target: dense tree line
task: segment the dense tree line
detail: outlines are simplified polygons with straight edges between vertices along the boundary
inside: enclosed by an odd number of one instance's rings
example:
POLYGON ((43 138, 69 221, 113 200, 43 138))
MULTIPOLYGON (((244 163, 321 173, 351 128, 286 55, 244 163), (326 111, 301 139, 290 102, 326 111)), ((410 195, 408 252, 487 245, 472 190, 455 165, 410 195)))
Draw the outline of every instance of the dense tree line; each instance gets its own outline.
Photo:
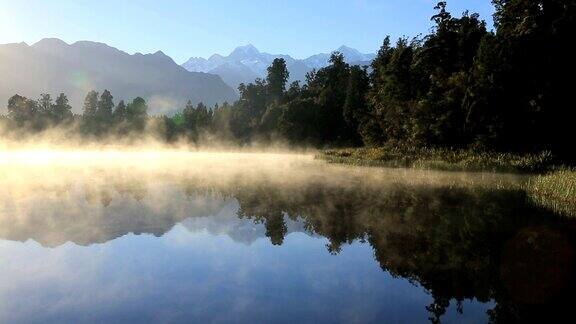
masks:
POLYGON ((574 62, 575 52, 571 43, 571 35, 576 26, 576 2, 572 0, 495 0, 495 31, 489 31, 478 15, 465 12, 457 18, 448 11, 446 2, 439 2, 435 8, 437 12, 432 18, 435 25, 429 35, 412 39, 401 38, 394 44, 387 37, 369 69, 346 64, 339 53, 333 53, 329 66, 309 74, 304 85, 294 83, 284 90, 287 71, 281 58, 269 68, 268 78, 240 88, 240 100, 233 111, 231 129, 236 138, 245 139, 279 136, 292 142, 320 145, 402 145, 489 149, 503 151, 526 152, 548 150, 563 158, 575 158, 570 143, 573 133, 570 129, 575 113, 571 106, 570 79, 576 71, 574 62))
POLYGON ((401 38, 394 43, 387 37, 370 67, 350 66, 340 53, 332 53, 329 66, 309 73, 304 83, 295 82, 288 85, 289 72, 283 59, 276 59, 268 69, 268 77, 239 87, 239 100, 235 103, 212 107, 188 103, 182 111, 172 116, 148 118, 144 99, 138 97, 128 104, 121 102, 115 106, 110 92, 87 94, 82 116, 73 116, 65 96, 61 94, 53 103, 48 94, 35 101, 16 95, 8 102, 8 117, 2 118, 20 127, 25 126, 37 130, 75 120, 81 121, 81 134, 92 136, 119 135, 143 131, 151 120, 164 138, 169 141, 185 138, 198 143, 205 135, 242 144, 257 141, 267 143, 281 138, 294 145, 335 146, 392 145, 486 149, 501 151, 529 152, 548 150, 560 157, 573 160, 575 156, 570 144, 573 133, 570 128, 575 113, 571 105, 571 77, 576 73, 571 35, 576 26, 576 0, 492 0, 496 10, 494 17, 495 31, 489 31, 478 15, 465 12, 459 17, 453 17, 444 1, 437 4, 430 34, 412 39, 401 38))
POLYGON ((19 95, 14 95, 9 99, 7 107, 7 118, 19 127, 25 127, 34 130, 41 130, 53 126, 69 122, 74 118, 66 95, 62 93, 54 101, 49 94, 42 94, 38 100, 32 100, 19 95))
POLYGON ((79 115, 73 114, 66 95, 62 92, 54 101, 50 94, 41 94, 39 99, 35 100, 18 95, 13 96, 8 100, 7 110, 8 114, 2 118, 3 126, 11 130, 20 129, 29 132, 39 132, 56 127, 68 127, 76 130, 83 135, 89 137, 102 137, 120 135, 126 135, 130 133, 144 131, 149 120, 146 101, 139 97, 127 104, 122 100, 115 106, 112 95, 107 89, 100 94, 95 91, 90 91, 86 96, 83 107, 83 113, 79 115))
POLYGON ((292 142, 325 145, 383 145, 390 144, 463 148, 468 147, 520 152, 550 150, 561 157, 572 158, 570 124, 573 120, 575 110, 570 107, 570 78, 575 71, 570 36, 575 26, 575 2, 566 0, 514 1, 495 1, 495 31, 489 31, 477 14, 464 13, 458 19, 449 13, 445 2, 438 2, 437 14, 432 17, 435 26, 429 35, 411 40, 403 38, 394 43, 387 37, 370 69, 348 65, 338 53, 333 54, 329 66, 309 74, 305 85, 293 84, 281 94, 270 95, 270 79, 280 80, 278 69, 283 62, 275 62, 267 79, 240 88, 241 96, 234 133, 240 138, 266 134, 278 134, 292 142))

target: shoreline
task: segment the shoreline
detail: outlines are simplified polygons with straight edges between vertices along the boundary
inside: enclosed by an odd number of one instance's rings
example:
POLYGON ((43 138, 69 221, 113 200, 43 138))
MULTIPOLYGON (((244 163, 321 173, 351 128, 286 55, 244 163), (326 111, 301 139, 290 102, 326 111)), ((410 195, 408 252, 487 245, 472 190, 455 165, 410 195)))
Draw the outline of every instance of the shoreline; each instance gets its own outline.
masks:
POLYGON ((426 170, 477 172, 514 173, 525 174, 542 174, 559 168, 550 152, 543 152, 535 154, 527 154, 505 153, 456 149, 407 148, 391 147, 364 147, 360 148, 352 148, 323 150, 315 155, 316 159, 332 163, 362 166, 421 169, 426 170))
POLYGON ((494 173, 527 175, 531 177, 521 189, 536 204, 552 210, 567 217, 576 217, 576 169, 557 164, 548 152, 521 155, 512 153, 478 152, 470 150, 429 149, 408 149, 379 147, 369 148, 358 148, 334 149, 321 151, 315 155, 316 159, 329 163, 356 166, 384 168, 401 168, 425 170, 464 172, 490 172, 494 173))

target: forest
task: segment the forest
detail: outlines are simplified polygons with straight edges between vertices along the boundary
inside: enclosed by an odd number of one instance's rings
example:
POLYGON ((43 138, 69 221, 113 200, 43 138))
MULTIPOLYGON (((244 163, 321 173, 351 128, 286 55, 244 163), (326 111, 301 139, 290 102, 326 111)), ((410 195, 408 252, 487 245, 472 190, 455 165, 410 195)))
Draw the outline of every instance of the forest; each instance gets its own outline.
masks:
POLYGON ((212 139, 243 145, 284 141, 293 146, 310 146, 319 148, 396 146, 522 153, 548 152, 568 163, 576 159, 571 141, 574 133, 571 127, 575 114, 572 95, 576 53, 573 48, 573 32, 576 28, 576 0, 494 0, 494 30, 490 30, 478 14, 464 12, 459 16, 451 14, 445 1, 437 3, 432 19, 434 26, 427 35, 393 40, 385 38, 375 60, 368 66, 348 65, 340 53, 332 53, 329 66, 309 73, 305 82, 287 84, 289 74, 284 59, 276 59, 268 69, 267 78, 238 86, 239 98, 236 102, 208 107, 201 103, 194 105, 189 103, 176 114, 165 116, 148 116, 146 101, 142 98, 114 103, 113 96, 107 89, 100 93, 92 90, 87 94, 81 115, 73 114, 65 93, 53 99, 48 93, 35 100, 14 94, 7 104, 7 115, 0 117, 0 128, 6 136, 41 132, 48 129, 61 127, 76 132, 76 136, 90 139, 128 137, 137 137, 144 132, 150 132, 168 142, 183 140, 198 143, 212 139))

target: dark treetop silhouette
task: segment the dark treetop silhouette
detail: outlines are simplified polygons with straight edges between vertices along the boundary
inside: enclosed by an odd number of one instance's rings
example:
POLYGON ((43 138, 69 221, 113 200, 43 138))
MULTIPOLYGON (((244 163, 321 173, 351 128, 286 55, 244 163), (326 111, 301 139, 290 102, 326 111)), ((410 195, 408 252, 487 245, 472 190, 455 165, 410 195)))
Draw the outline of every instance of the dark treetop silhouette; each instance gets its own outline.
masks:
POLYGON ((424 147, 472 148, 502 151, 529 152, 546 150, 565 160, 573 160, 574 152, 568 142, 572 139, 571 124, 574 119, 569 80, 575 73, 574 52, 571 40, 576 24, 575 4, 573 0, 495 0, 495 31, 491 32, 477 14, 464 13, 461 17, 454 17, 447 9, 446 2, 439 2, 434 17, 435 26, 430 34, 410 40, 401 38, 394 44, 387 37, 370 68, 347 65, 340 53, 333 53, 329 66, 309 73, 304 84, 286 84, 290 76, 283 58, 275 59, 269 69, 266 79, 240 85, 238 101, 208 108, 203 104, 194 106, 189 102, 181 113, 162 117, 146 117, 145 102, 138 98, 128 105, 121 102, 113 112, 110 92, 89 93, 84 104, 84 116, 72 118, 64 95, 60 95, 54 104, 46 94, 37 102, 18 96, 11 97, 8 104, 8 116, 3 119, 7 129, 22 128, 33 132, 74 119, 83 134, 99 137, 143 131, 150 120, 152 128, 169 142, 184 136, 197 142, 203 133, 238 143, 263 142, 282 139, 296 145, 334 146, 399 144, 424 147))

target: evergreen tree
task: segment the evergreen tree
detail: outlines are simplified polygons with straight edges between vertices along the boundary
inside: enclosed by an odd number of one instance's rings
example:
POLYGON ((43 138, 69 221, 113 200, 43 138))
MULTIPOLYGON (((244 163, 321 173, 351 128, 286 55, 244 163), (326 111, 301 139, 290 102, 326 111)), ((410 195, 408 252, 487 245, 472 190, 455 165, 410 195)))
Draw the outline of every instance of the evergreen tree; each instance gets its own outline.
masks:
POLYGON ((54 123, 53 116, 51 115, 53 104, 52 98, 50 94, 41 94, 39 99, 37 100, 36 105, 37 109, 33 117, 33 127, 37 130, 45 129, 50 126, 54 123))
POLYGON ((407 39, 399 39, 395 47, 391 47, 388 37, 384 42, 376 58, 372 64, 373 71, 371 75, 373 86, 368 94, 369 108, 369 114, 374 117, 375 121, 364 121, 362 131, 366 142, 372 144, 383 144, 383 141, 394 141, 409 142, 413 140, 414 130, 412 123, 413 119, 410 115, 414 113, 416 100, 415 95, 418 91, 415 88, 413 69, 414 57, 417 50, 416 43, 409 43, 407 39))
POLYGON ((285 60, 282 58, 276 58, 268 68, 268 74, 266 79, 269 98, 269 102, 273 102, 278 103, 281 101, 284 94, 287 81, 289 77, 289 72, 287 68, 285 60))
POLYGON ((52 109, 53 101, 50 94, 42 94, 41 93, 40 98, 37 102, 38 111, 47 114, 49 114, 52 109))
POLYGON ((103 136, 108 133, 109 130, 112 125, 112 118, 114 106, 113 97, 108 90, 104 90, 101 94, 97 103, 97 109, 96 114, 94 118, 94 130, 95 134, 99 136, 103 136))
POLYGON ((96 116, 98 108, 98 92, 97 92, 93 90, 86 95, 84 102, 83 111, 83 116, 86 118, 91 118, 96 116))
POLYGON ((111 121, 114 107, 113 98, 112 94, 108 90, 104 90, 100 96, 98 102, 97 111, 96 113, 100 123, 108 123, 111 121))
POLYGON ((359 132, 359 125, 361 121, 372 117, 368 112, 366 97, 369 89, 369 80, 366 69, 358 66, 352 66, 350 69, 350 74, 347 87, 343 110, 343 114, 344 120, 347 126, 346 128, 349 133, 345 136, 350 139, 352 145, 360 145, 362 142, 359 132))
POLYGON ((309 94, 315 97, 315 101, 319 109, 316 121, 321 135, 321 142, 330 143, 350 143, 351 139, 346 136, 351 133, 345 120, 343 110, 349 78, 350 69, 349 65, 345 62, 342 54, 336 52, 331 55, 330 61, 330 65, 317 71, 309 76, 307 87, 309 94))
POLYGON ((267 105, 267 87, 266 82, 258 78, 255 82, 247 85, 241 84, 239 87, 240 95, 240 99, 235 103, 232 115, 230 121, 230 129, 234 136, 236 138, 242 142, 250 141, 253 137, 258 136, 259 132, 260 123, 263 115, 266 111, 267 105))
POLYGON ((51 109, 52 109, 51 115, 54 121, 58 124, 71 120, 73 116, 72 112, 72 108, 69 104, 69 101, 67 97, 64 93, 60 93, 51 109))
POLYGON ((97 119, 98 103, 99 93, 93 90, 86 95, 84 102, 82 120, 82 124, 81 128, 84 134, 91 135, 95 135, 98 131, 97 119))
POLYGON ((124 100, 121 100, 116 107, 113 112, 112 117, 114 124, 118 125, 122 123, 126 120, 127 112, 127 108, 125 103, 124 100))
POLYGON ((129 132, 142 132, 145 128, 148 115, 147 114, 147 110, 148 108, 145 100, 141 97, 137 97, 127 106, 126 111, 126 119, 128 126, 129 132))
POLYGON ((197 140, 198 134, 198 126, 197 113, 196 109, 190 100, 189 100, 186 105, 183 111, 184 125, 186 131, 189 137, 193 139, 193 140, 197 140))
POLYGON ((571 123, 576 114, 567 103, 572 102, 570 80, 576 72, 575 51, 572 45, 573 32, 576 28, 576 0, 493 0, 496 10, 494 17, 496 28, 496 36, 485 39, 474 68, 474 81, 468 105, 477 116, 479 111, 486 111, 485 124, 480 126, 490 135, 490 145, 502 150, 530 151, 537 150, 551 150, 559 156, 568 160, 575 160, 576 154, 567 143, 572 136, 571 123))
POLYGON ((8 101, 7 109, 8 113, 8 118, 14 121, 16 125, 21 127, 27 124, 31 124, 38 110, 36 102, 25 97, 18 95, 13 95, 8 101))

